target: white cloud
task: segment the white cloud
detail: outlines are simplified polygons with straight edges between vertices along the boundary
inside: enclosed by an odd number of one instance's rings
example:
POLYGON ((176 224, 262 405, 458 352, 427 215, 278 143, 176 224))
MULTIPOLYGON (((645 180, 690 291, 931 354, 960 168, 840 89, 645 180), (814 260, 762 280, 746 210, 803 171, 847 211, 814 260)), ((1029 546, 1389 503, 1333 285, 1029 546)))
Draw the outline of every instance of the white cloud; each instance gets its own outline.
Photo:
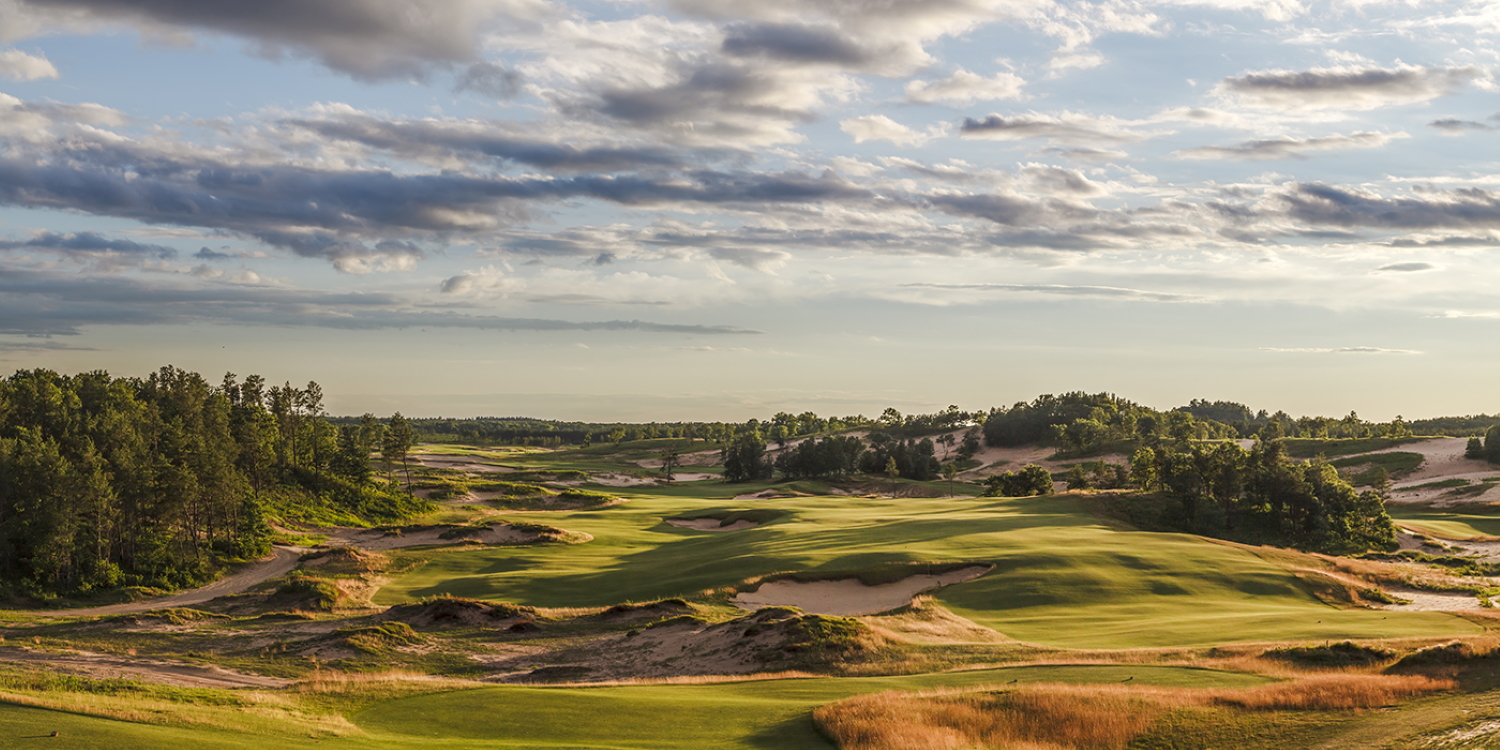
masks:
POLYGON ((961 68, 946 78, 934 81, 910 81, 905 88, 906 101, 914 103, 932 103, 939 102, 958 105, 967 105, 982 101, 990 101, 1022 98, 1025 81, 1012 73, 1001 72, 987 78, 961 68))
POLYGON ((885 141, 898 146, 918 146, 941 134, 940 131, 920 132, 899 123, 883 115, 868 115, 840 121, 840 129, 851 136, 857 144, 867 141, 885 141))
POLYGON ((34 55, 14 48, 0 50, 0 74, 16 81, 29 81, 41 79, 54 79, 59 77, 59 72, 51 62, 43 55, 34 55))

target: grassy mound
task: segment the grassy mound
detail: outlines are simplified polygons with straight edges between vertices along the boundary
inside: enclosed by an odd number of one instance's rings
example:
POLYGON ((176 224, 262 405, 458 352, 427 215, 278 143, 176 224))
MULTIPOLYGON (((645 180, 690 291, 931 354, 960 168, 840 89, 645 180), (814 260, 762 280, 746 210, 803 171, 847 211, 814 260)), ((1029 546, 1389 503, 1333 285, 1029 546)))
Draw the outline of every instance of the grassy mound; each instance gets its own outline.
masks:
POLYGON ((1263 653, 1264 657, 1296 664, 1302 666, 1332 668, 1355 667, 1364 667, 1389 661, 1395 658, 1396 652, 1379 647, 1362 645, 1349 641, 1321 646, 1293 647, 1268 650, 1263 653))
POLYGON ((437 597, 429 600, 392 607, 380 616, 385 622, 397 622, 416 627, 437 629, 475 627, 498 627, 518 619, 530 619, 538 616, 535 608, 504 603, 493 603, 467 599, 447 597, 437 597))

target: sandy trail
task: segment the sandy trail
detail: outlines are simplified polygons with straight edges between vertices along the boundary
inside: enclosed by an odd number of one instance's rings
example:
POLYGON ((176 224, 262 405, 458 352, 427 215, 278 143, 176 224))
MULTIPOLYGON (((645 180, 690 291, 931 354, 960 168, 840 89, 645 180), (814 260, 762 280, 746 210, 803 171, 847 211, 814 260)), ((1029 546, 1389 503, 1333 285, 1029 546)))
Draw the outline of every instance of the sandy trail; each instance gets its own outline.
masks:
POLYGON ((308 550, 302 548, 277 546, 271 556, 244 566, 231 575, 202 587, 161 598, 129 603, 87 608, 21 612, 15 614, 50 616, 96 616, 138 613, 174 607, 186 607, 206 602, 216 598, 241 592, 267 580, 287 574, 296 568, 302 554, 308 550))
POLYGON ((724 532, 741 530, 759 526, 756 522, 742 519, 727 525, 720 525, 720 520, 712 518, 700 518, 696 519, 667 519, 667 523, 675 527, 712 532, 724 532))
POLYGON ((991 566, 975 565, 935 575, 925 574, 914 575, 892 583, 868 586, 855 579, 803 582, 787 580, 764 583, 755 591, 738 593, 734 598, 734 604, 743 609, 754 610, 770 606, 793 606, 809 613, 839 616, 856 616, 876 614, 909 605, 916 595, 944 586, 978 578, 991 570, 991 566))
POLYGON ((124 657, 86 652, 59 654, 12 647, 0 647, 0 661, 21 663, 44 664, 65 672, 96 678, 130 678, 183 687, 208 688, 279 688, 290 684, 293 680, 236 672, 213 666, 201 666, 180 662, 149 658, 124 657))

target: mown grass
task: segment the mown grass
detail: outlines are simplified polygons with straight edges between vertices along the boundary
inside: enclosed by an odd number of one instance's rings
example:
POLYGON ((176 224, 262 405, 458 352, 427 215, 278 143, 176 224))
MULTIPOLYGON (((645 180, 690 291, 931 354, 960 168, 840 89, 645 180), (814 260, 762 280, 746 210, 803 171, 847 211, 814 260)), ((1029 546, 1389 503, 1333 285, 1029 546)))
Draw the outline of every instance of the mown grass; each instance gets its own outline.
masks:
POLYGON ((1500 537, 1500 506, 1488 505, 1458 505, 1446 508, 1434 507, 1428 504, 1414 504, 1394 503, 1389 506, 1389 514, 1400 524, 1442 539, 1461 540, 1488 537, 1500 537))
POLYGON ((438 554, 418 550, 393 553, 415 568, 376 593, 377 605, 443 594, 548 607, 599 607, 621 602, 700 596, 754 577, 786 572, 844 574, 915 562, 983 562, 997 566, 989 575, 936 592, 938 601, 962 616, 1017 639, 1052 646, 1094 648, 1210 645, 1235 642, 1464 635, 1479 632, 1478 626, 1449 614, 1338 609, 1319 602, 1293 573, 1246 550, 1186 535, 1120 531, 1085 513, 1073 497, 1019 499, 812 497, 754 501, 756 507, 784 512, 782 519, 729 535, 675 528, 662 520, 714 508, 703 500, 637 496, 629 503, 603 511, 549 515, 548 521, 595 536, 591 543, 563 548, 480 549, 438 554))

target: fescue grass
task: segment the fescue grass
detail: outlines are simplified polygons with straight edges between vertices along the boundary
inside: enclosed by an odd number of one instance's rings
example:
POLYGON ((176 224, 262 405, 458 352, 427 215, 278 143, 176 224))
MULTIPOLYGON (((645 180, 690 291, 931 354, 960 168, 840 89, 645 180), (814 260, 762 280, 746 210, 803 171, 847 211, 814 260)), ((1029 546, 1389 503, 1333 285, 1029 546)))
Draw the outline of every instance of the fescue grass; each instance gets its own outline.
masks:
POLYGON ((856 697, 820 708, 813 714, 819 730, 835 740, 840 750, 961 750, 974 747, 999 747, 1014 750, 1124 750, 1169 711, 1204 708, 1238 712, 1347 711, 1383 707, 1420 695, 1455 688, 1454 682, 1417 676, 1331 675, 1242 689, 1194 689, 1151 687, 1143 685, 1040 685, 1011 689, 952 692, 930 694, 886 693, 856 697))

